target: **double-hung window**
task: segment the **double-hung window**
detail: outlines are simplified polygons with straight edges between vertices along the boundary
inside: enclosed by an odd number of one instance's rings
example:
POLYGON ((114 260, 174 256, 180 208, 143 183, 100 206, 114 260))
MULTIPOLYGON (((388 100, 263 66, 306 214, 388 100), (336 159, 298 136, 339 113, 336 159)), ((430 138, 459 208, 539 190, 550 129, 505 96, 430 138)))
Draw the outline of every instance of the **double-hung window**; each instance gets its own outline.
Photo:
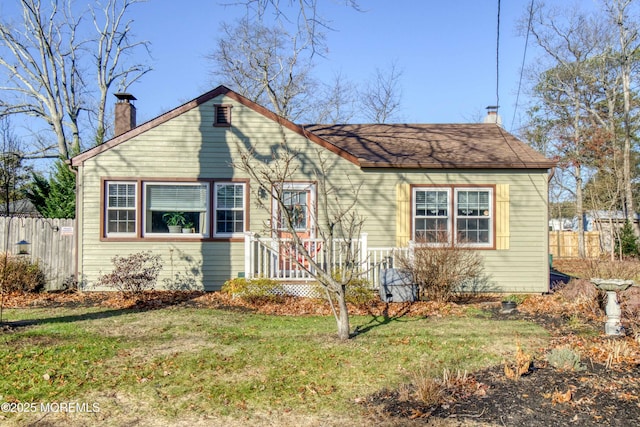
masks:
POLYGON ((416 242, 434 245, 462 245, 470 247, 492 247, 494 241, 493 234, 494 211, 493 204, 493 188, 477 187, 415 187, 413 191, 413 238, 416 242))
POLYGON ((417 189, 414 193, 414 220, 415 240, 419 242, 437 244, 445 244, 450 242, 451 228, 451 214, 450 197, 451 191, 448 189, 417 189))
POLYGON ((243 237, 248 216, 247 208, 247 183, 211 180, 195 181, 173 181, 145 180, 136 181, 110 180, 104 182, 104 238, 181 238, 206 239, 215 238, 226 239, 243 237))
POLYGON ((183 233, 183 237, 208 235, 208 207, 209 183, 189 183, 144 182, 144 236, 162 235, 178 232, 183 233))
POLYGON ((106 200, 105 207, 106 213, 105 228, 107 237, 115 235, 122 236, 134 236, 136 232, 136 201, 137 199, 136 182, 123 182, 109 181, 105 183, 106 200))
POLYGON ((246 183, 223 182, 215 183, 215 223, 214 227, 215 231, 215 237, 240 237, 245 230, 245 199, 246 183))
POLYGON ((492 244, 492 214, 491 191, 488 189, 456 189, 456 235, 457 243, 467 244, 474 246, 488 246, 492 244))

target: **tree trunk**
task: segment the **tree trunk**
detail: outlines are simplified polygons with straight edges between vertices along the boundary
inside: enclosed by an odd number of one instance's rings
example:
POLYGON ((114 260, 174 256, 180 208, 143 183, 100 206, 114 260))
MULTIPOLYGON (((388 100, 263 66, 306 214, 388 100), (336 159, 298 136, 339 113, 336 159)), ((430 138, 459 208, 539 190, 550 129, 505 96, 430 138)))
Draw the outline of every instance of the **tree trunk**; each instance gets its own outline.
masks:
MULTIPOLYGON (((578 156, 578 158, 574 159, 575 165, 575 172, 576 188, 575 192, 576 198, 576 213, 578 220, 578 254, 581 259, 586 258, 585 243, 584 220, 583 189, 583 184, 581 166, 581 156, 578 156)), ((580 118, 580 106, 579 99, 575 97, 574 104, 573 130, 574 147, 581 147, 580 118)))
POLYGON ((630 104, 630 81, 629 74, 626 70, 623 74, 624 121, 624 135, 623 158, 623 190, 624 194, 623 198, 624 202, 625 218, 631 222, 636 237, 640 235, 639 225, 635 221, 636 216, 633 198, 633 187, 631 173, 631 141, 630 104))
POLYGON ((576 213, 578 221, 578 254, 580 258, 586 258, 585 241, 584 212, 583 199, 583 195, 582 186, 583 184, 581 176, 581 170, 580 166, 576 166, 576 213))
POLYGON ((633 198, 633 189, 631 173, 631 103, 631 84, 632 62, 634 55, 634 49, 632 45, 637 39, 637 34, 628 28, 629 22, 625 22, 627 18, 626 11, 631 2, 614 1, 612 7, 615 13, 613 16, 618 26, 619 32, 621 67, 622 86, 623 92, 623 116, 624 138, 623 156, 624 202, 625 218, 631 222, 635 236, 640 236, 640 230, 638 225, 635 221, 636 216, 633 198))
POLYGON ((338 302, 337 300, 339 311, 337 319, 336 317, 337 322, 338 336, 340 340, 348 340, 350 337, 350 327, 348 310, 346 300, 346 288, 343 284, 340 294, 336 296, 338 297, 338 302))
POLYGON ((57 138, 58 153, 61 158, 65 160, 69 159, 69 154, 66 139, 64 135, 64 127, 61 120, 57 120, 59 121, 52 122, 51 125, 57 138))

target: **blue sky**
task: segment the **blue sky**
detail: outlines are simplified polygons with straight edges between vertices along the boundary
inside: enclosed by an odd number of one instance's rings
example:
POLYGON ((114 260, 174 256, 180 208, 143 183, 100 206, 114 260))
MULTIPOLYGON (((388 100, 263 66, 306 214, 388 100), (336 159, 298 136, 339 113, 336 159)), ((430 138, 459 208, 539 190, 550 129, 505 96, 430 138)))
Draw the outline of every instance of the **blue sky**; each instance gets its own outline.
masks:
MULTIPOLYGON (((321 15, 327 19, 334 30, 327 33, 328 53, 325 58, 318 58, 314 76, 328 83, 337 72, 353 82, 361 83, 370 79, 376 67, 385 70, 394 62, 403 73, 400 83, 402 92, 400 120, 409 123, 454 123, 479 121, 484 115, 486 106, 496 104, 496 51, 498 0, 358 0, 361 12, 345 6, 343 0, 318 0, 321 15)), ((236 0, 150 0, 132 7, 133 31, 136 39, 150 41, 153 70, 128 88, 135 97, 139 124, 184 103, 224 82, 212 80, 211 72, 213 65, 206 57, 214 51, 221 22, 234 22, 243 12, 242 6, 224 6, 236 0)), ((502 0, 500 13, 499 98, 500 111, 505 129, 516 132, 520 121, 526 111, 526 81, 522 87, 517 110, 515 106, 526 39, 516 33, 516 24, 524 15, 531 0, 502 0)), ((19 20, 15 3, 3 0, 0 4, 0 15, 19 20)), ((526 60, 527 64, 534 60, 536 52, 530 39, 526 60)), ((580 5, 594 4, 595 0, 581 0, 580 5)), ((547 3, 565 4, 564 0, 547 0, 547 3)), ((279 0, 286 5, 290 0, 279 0)))
MULTIPOLYGON (((359 82, 367 80, 376 68, 387 69, 393 61, 402 71, 402 121, 413 123, 448 123, 477 121, 485 112, 485 106, 496 104, 496 49, 498 0, 459 0, 447 1, 425 0, 360 0, 361 12, 345 7, 340 0, 319 0, 321 13, 328 19, 335 30, 328 33, 327 43, 329 50, 326 59, 318 59, 316 76, 328 82, 338 72, 352 81, 359 82)), ((136 37, 151 41, 154 70, 128 89, 139 99, 136 103, 139 120, 147 120, 203 93, 223 82, 213 82, 210 73, 213 64, 205 57, 213 51, 221 22, 233 20, 242 13, 242 8, 208 0, 152 0, 136 6, 133 16, 136 37)), ((499 92, 500 111, 505 127, 510 131, 515 111, 517 115, 524 113, 524 108, 514 109, 526 39, 516 34, 516 21, 522 17, 530 0, 503 0, 501 6, 499 92)))

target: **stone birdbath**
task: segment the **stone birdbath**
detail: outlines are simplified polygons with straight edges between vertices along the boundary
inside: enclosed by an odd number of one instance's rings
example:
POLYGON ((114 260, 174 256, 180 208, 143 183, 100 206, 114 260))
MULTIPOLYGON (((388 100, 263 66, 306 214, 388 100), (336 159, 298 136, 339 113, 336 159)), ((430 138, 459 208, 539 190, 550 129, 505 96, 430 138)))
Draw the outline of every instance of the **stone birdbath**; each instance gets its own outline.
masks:
POLYGON ((617 296, 617 291, 624 291, 634 284, 633 280, 613 279, 607 279, 593 278, 589 280, 599 289, 607 292, 607 302, 605 308, 607 319, 605 325, 605 335, 618 336, 624 335, 623 327, 620 322, 621 316, 621 311, 617 296))

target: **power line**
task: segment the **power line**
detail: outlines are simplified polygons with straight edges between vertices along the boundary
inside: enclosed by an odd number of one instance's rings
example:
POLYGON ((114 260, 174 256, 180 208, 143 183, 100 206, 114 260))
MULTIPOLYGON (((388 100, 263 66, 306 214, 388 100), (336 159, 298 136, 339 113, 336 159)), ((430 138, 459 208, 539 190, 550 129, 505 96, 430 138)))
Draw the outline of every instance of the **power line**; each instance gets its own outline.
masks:
POLYGON ((531 25, 533 16, 533 8, 534 0, 531 0, 529 8, 529 15, 523 55, 521 66, 518 86, 515 105, 514 110, 512 121, 510 129, 513 130, 514 125, 518 107, 519 99, 523 77, 529 37, 531 29, 531 25))
POLYGON ((496 51, 496 107, 496 114, 498 114, 499 106, 500 105, 499 100, 499 52, 500 30, 500 20, 501 0, 498 0, 497 21, 497 28, 496 51))

